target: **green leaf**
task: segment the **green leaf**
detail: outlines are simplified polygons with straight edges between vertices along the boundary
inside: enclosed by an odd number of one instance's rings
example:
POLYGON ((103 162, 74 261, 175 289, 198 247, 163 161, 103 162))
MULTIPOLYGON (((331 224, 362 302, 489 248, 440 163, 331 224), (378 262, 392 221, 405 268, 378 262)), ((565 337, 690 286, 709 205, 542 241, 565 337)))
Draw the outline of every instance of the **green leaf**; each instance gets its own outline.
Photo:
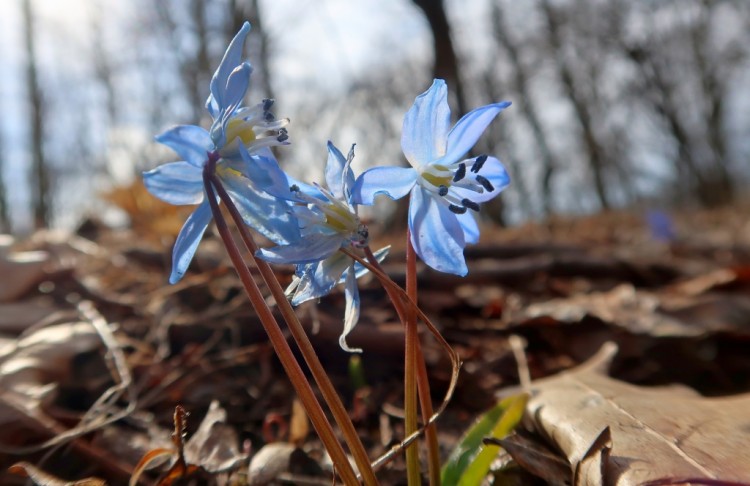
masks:
POLYGON ((472 486, 481 484, 499 450, 499 446, 483 446, 482 439, 486 437, 502 438, 508 435, 521 420, 529 396, 525 393, 505 398, 481 417, 465 434, 461 441, 451 454, 444 466, 441 473, 441 480, 443 484, 451 484, 463 486, 472 486))

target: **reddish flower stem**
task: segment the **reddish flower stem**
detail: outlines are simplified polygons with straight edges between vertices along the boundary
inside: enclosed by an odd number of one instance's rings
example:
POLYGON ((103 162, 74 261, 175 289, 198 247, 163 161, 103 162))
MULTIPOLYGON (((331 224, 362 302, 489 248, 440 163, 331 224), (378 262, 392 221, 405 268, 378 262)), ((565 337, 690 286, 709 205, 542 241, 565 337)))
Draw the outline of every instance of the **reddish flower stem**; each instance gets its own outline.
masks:
POLYGON ((335 464, 338 472, 345 484, 350 485, 360 484, 356 474, 349 463, 347 456, 337 438, 334 431, 293 353, 254 279, 250 273, 225 221, 218 204, 211 180, 215 167, 215 161, 209 160, 205 167, 203 176, 205 189, 217 228, 237 273, 278 357, 298 395, 315 429, 335 464))
POLYGON ((300 351, 336 421, 339 426, 359 469, 362 480, 367 485, 374 485, 378 484, 367 453, 345 408, 338 394, 323 367, 306 333, 285 294, 273 270, 268 263, 255 257, 258 247, 243 221, 240 213, 228 194, 216 177, 212 175, 212 181, 220 198, 227 208, 249 253, 251 260, 258 270, 271 293, 300 351))

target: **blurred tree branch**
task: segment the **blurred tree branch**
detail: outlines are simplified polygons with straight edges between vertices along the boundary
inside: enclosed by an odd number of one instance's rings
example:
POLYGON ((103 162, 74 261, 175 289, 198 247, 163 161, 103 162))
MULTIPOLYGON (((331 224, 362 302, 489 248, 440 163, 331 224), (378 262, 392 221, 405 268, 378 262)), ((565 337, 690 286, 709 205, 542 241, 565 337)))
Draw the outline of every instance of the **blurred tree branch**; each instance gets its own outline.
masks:
POLYGON ((44 152, 44 109, 37 71, 37 62, 35 46, 36 36, 36 20, 32 0, 22 0, 22 12, 25 48, 26 54, 26 70, 25 74, 30 115, 29 122, 30 149, 32 158, 33 197, 34 215, 34 223, 36 228, 46 227, 50 222, 50 175, 44 152))

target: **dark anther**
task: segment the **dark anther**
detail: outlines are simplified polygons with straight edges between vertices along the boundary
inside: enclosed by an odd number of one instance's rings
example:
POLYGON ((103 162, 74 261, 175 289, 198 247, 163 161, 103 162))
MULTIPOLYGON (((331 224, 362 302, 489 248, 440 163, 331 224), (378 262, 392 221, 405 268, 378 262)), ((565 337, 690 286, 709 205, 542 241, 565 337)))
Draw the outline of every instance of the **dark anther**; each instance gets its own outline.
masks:
POLYGON ((262 106, 264 111, 269 111, 271 107, 274 103, 274 100, 272 99, 263 99, 262 102, 262 106))
POLYGON ((465 207, 477 212, 480 210, 479 205, 479 204, 466 198, 461 201, 464 207, 465 207))
POLYGON ((454 175, 453 182, 458 182, 464 178, 466 174, 466 164, 464 163, 460 163, 454 175))
POLYGON ((289 186, 289 190, 294 193, 299 192, 300 190, 299 186, 296 185, 296 184, 289 186))
POLYGON ((283 133, 280 129, 280 132, 278 136, 277 137, 277 141, 279 142, 283 142, 289 139, 289 137, 286 131, 283 131, 283 133))
POLYGON ((264 119, 268 122, 270 122, 274 121, 275 117, 273 113, 269 111, 266 111, 264 115, 264 119))
POLYGON ((466 213, 467 209, 466 207, 459 206, 451 204, 450 206, 449 204, 449 210, 454 213, 457 214, 462 214, 466 213))
POLYGON ((486 161, 488 157, 486 154, 484 154, 477 157, 477 158, 472 166, 471 171, 471 172, 475 173, 479 172, 486 161))
POLYGON ((475 179, 479 183, 489 192, 493 192, 495 189, 494 187, 488 179, 480 175, 477 175, 475 179))
POLYGON ((447 186, 443 185, 440 185, 438 189, 438 193, 441 197, 447 195, 449 191, 447 186))

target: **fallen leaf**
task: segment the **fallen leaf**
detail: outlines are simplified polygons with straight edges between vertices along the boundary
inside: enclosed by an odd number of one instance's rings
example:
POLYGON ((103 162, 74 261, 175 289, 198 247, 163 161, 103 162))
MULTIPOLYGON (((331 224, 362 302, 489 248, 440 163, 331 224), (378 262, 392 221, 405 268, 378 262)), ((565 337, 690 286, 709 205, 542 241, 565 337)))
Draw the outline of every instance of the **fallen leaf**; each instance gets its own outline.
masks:
POLYGON ((637 289, 630 284, 622 284, 609 291, 575 295, 568 298, 554 299, 530 305, 514 313, 511 317, 512 321, 519 323, 550 318, 562 323, 577 324, 589 316, 636 334, 647 334, 654 337, 677 337, 698 336, 721 331, 748 334, 745 323, 750 316, 750 298, 744 295, 707 294, 698 297, 691 295, 674 295, 670 292, 662 294, 637 289))
POLYGON ((44 471, 29 463, 25 462, 19 462, 9 468, 9 472, 22 476, 27 477, 37 486, 106 486, 106 481, 95 477, 91 477, 75 481, 68 481, 57 477, 44 471))
POLYGON ((624 486, 637 485, 666 478, 704 478, 708 481, 750 481, 750 394, 723 398, 705 398, 684 387, 646 388, 631 385, 606 376, 606 370, 617 350, 613 343, 606 343, 597 355, 583 365, 555 376, 534 382, 532 386, 532 397, 526 409, 525 425, 548 439, 554 448, 559 449, 578 473, 575 484, 586 485, 610 484, 624 486), (608 428, 610 436, 603 436, 603 431, 608 428), (599 461, 602 467, 591 467, 599 461))

